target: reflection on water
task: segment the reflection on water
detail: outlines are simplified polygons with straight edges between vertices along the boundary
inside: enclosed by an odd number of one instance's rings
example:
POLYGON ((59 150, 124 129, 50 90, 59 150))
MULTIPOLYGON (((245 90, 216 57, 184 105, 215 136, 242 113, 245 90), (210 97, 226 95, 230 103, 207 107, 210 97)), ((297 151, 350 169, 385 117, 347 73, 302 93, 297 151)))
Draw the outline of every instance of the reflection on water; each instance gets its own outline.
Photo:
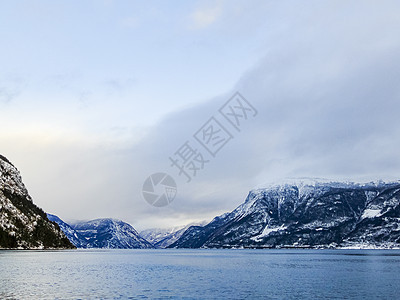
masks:
POLYGON ((222 298, 305 299, 359 299, 366 298, 397 299, 400 279, 400 250, 198 250, 172 250, 99 250, 43 251, 0 251, 0 299, 7 299, 127 299, 163 298, 210 299, 222 298))

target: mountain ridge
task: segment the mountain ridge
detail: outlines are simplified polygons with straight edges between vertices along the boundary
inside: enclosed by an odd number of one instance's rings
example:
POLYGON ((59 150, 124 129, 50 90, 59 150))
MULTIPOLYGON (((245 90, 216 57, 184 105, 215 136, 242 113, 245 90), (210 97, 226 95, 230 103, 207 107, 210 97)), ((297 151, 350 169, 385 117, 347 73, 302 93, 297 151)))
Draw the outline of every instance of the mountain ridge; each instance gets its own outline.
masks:
POLYGON ((112 218, 102 218, 86 221, 78 221, 68 224, 55 215, 50 215, 50 218, 59 224, 59 225, 70 240, 77 248, 86 248, 93 249, 97 248, 110 249, 147 249, 154 248, 152 244, 142 237, 140 235, 131 225, 118 219, 112 218))
POLYGON ((117 219, 105 218, 67 224, 55 215, 47 214, 35 205, 24 184, 17 168, 4 156, 0 155, 0 248, 15 249, 51 249, 94 248, 142 249, 159 248, 326 248, 400 248, 400 181, 385 182, 381 180, 367 183, 342 182, 310 180, 270 185, 266 188, 259 188, 251 190, 243 203, 231 211, 216 217, 210 223, 184 226, 170 230, 146 230, 139 233, 129 224, 117 219), (146 240, 141 234, 146 235, 153 243, 146 240))
POLYGON ((276 248, 283 247, 316 248, 361 247, 391 248, 400 246, 400 183, 396 182, 385 183, 381 181, 364 184, 335 182, 298 185, 283 184, 267 188, 261 188, 250 191, 245 201, 231 212, 214 218, 210 223, 202 227, 197 226, 191 227, 174 243, 168 247, 175 248, 276 248))
POLYGON ((145 229, 140 232, 140 235, 154 245, 155 248, 166 248, 170 245, 177 241, 180 237, 189 227, 194 226, 200 226, 208 224, 204 221, 202 222, 196 222, 192 223, 182 226, 168 228, 164 229, 156 228, 145 229))

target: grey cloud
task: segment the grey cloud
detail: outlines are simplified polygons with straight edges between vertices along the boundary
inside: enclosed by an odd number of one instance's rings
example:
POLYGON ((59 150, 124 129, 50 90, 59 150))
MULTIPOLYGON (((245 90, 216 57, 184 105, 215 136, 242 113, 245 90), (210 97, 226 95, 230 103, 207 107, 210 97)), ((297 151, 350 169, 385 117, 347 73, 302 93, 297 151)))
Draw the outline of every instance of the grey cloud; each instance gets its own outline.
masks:
POLYGON ((396 116, 400 110, 400 88, 398 84, 400 65, 399 49, 400 40, 392 26, 399 27, 400 23, 390 11, 389 7, 376 9, 371 3, 366 3, 360 11, 355 10, 346 16, 343 11, 347 8, 339 6, 334 9, 319 7, 313 24, 302 18, 310 15, 300 13, 287 35, 269 47, 267 56, 256 68, 244 75, 232 91, 207 103, 170 116, 157 126, 154 130, 135 150, 141 157, 141 166, 148 174, 161 168, 174 175, 180 182, 180 194, 173 208, 174 212, 188 215, 201 211, 206 215, 216 211, 231 209, 242 201, 247 190, 266 181, 287 177, 301 177, 308 176, 330 178, 334 180, 361 179, 398 178, 400 162, 398 155, 400 119, 396 116), (189 185, 182 182, 175 169, 168 167, 168 157, 204 123, 237 89, 259 109, 259 117, 247 123, 240 134, 236 134, 235 138, 189 185))
POLYGON ((109 93, 116 93, 120 94, 130 88, 135 84, 136 80, 131 78, 122 79, 120 78, 111 78, 113 79, 108 79, 103 82, 103 84, 108 92, 109 93))
POLYGON ((7 103, 9 103, 19 96, 22 93, 23 89, 26 85, 27 84, 25 80, 19 77, 11 76, 4 80, 0 80, 0 102, 7 103))
MULTIPOLYGON (((113 145, 82 146, 78 151, 71 151, 70 144, 58 152, 66 154, 65 163, 71 166, 59 166, 65 171, 62 178, 77 188, 71 191, 60 180, 60 210, 69 218, 112 216, 124 219, 139 228, 179 224, 192 220, 208 219, 218 214, 232 209, 243 201, 249 189, 267 182, 287 177, 321 177, 335 180, 399 178, 400 120, 397 115, 400 110, 400 73, 400 38, 398 34, 400 23, 397 13, 400 4, 388 1, 376 6, 374 2, 362 1, 329 3, 316 1, 306 4, 293 2, 293 8, 283 4, 272 4, 268 15, 271 19, 264 50, 266 56, 244 75, 231 90, 205 103, 171 114, 148 131, 139 142, 113 145), (188 184, 170 164, 169 158, 187 139, 197 146, 192 136, 236 90, 242 93, 258 110, 258 116, 244 124, 240 133, 235 132, 234 137, 208 165, 188 184), (141 189, 146 176, 159 171, 170 173, 178 183, 179 195, 170 206, 160 209, 149 206, 141 197, 141 189), (79 182, 84 177, 95 175, 90 184, 79 182)), ((120 88, 120 83, 111 81, 109 85, 112 90, 120 88)), ((129 128, 114 128, 113 132, 129 132, 129 128)))

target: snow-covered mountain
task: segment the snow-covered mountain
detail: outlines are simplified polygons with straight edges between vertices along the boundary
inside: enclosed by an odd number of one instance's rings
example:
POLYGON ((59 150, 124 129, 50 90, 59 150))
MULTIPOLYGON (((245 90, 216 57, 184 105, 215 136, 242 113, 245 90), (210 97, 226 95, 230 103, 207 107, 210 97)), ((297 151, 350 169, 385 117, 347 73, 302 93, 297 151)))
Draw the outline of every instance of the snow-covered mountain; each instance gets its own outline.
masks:
MULTIPOLYGON (((154 248, 153 245, 139 235, 139 234, 131 225, 120 220, 106 218, 104 219, 100 219, 78 222, 70 225, 65 230, 73 229, 74 231, 68 234, 78 238, 77 247, 90 248, 103 248, 126 249, 134 249, 138 248, 143 249, 154 248)), ((74 238, 70 241, 74 242, 74 238)))
POLYGON ((278 247, 336 247, 385 248, 400 247, 400 182, 386 183, 381 182, 365 184, 326 182, 301 183, 285 184, 262 189, 257 189, 250 192, 245 202, 230 213, 217 217, 205 226, 193 226, 187 229, 178 240, 168 247, 196 248, 249 247, 271 248, 278 247))
POLYGON ((3 156, 0 155, 0 248, 42 249, 53 248, 74 248, 63 232, 62 232, 57 224, 50 221, 47 217, 45 212, 34 204, 26 188, 23 183, 19 172, 11 162, 3 156))
POLYGON ((66 236, 70 241, 70 242, 78 248, 86 248, 88 243, 85 237, 83 236, 69 225, 59 218, 58 216, 50 214, 46 214, 49 220, 57 223, 66 236))
POLYGON ((156 228, 148 229, 141 231, 140 235, 155 246, 157 248, 166 248, 170 245, 177 241, 181 236, 189 227, 194 226, 202 226, 207 224, 207 222, 202 222, 198 223, 192 223, 185 226, 173 227, 165 229, 156 228))

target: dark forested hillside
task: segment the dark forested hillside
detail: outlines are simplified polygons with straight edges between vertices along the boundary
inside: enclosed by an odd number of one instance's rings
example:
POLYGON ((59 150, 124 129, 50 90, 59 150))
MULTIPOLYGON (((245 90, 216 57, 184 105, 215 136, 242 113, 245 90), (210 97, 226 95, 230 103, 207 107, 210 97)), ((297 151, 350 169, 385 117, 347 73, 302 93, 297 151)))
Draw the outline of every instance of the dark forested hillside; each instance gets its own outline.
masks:
POLYGON ((45 212, 34 204, 28 192, 23 183, 19 172, 9 160, 0 154, 0 248, 35 249, 62 248, 74 248, 74 247, 55 222, 49 221, 45 212))

